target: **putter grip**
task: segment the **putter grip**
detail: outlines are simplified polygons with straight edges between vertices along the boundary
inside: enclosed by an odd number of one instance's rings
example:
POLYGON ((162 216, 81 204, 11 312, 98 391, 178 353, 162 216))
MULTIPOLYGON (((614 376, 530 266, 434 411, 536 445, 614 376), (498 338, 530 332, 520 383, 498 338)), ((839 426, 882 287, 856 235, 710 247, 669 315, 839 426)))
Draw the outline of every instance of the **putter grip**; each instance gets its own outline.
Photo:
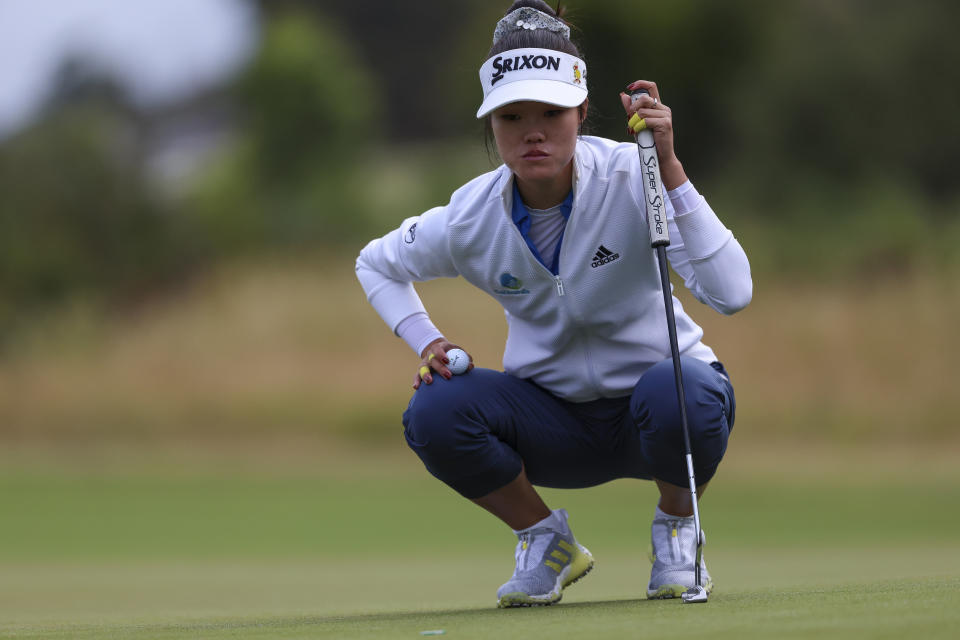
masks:
MULTIPOLYGON (((643 176, 644 195, 646 203, 650 242, 652 247, 670 245, 665 205, 658 157, 652 130, 644 129, 635 135, 639 153, 643 176)), ((631 99, 635 100, 645 94, 650 95, 646 89, 638 89, 631 92, 631 99)))

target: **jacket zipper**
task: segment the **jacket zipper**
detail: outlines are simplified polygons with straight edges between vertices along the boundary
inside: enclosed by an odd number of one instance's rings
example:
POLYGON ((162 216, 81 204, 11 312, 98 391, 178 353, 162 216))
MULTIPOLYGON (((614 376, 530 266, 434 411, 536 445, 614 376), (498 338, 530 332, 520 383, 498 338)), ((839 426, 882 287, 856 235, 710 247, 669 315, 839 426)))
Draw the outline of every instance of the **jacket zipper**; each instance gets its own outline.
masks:
MULTIPOLYGON (((589 333, 583 328, 583 322, 580 314, 576 311, 574 303, 572 301, 565 304, 567 312, 574 322, 574 327, 572 327, 579 339, 578 340, 583 351, 584 364, 587 380, 594 390, 599 392, 599 386, 596 373, 593 364, 590 349, 589 333)), ((554 278, 557 289, 558 297, 563 297, 565 294, 563 282, 559 275, 555 275, 554 278)), ((561 246, 561 251, 559 264, 564 264, 563 252, 569 244, 565 243, 561 246)), ((564 235, 570 230, 568 220, 568 226, 564 235)), ((573 218, 573 212, 571 211, 571 218, 573 218)))
MULTIPOLYGON (((599 386, 596 374, 593 367, 592 359, 590 353, 588 336, 586 331, 582 327, 582 321, 577 313, 567 304, 567 312, 574 320, 576 325, 575 330, 580 339, 581 345, 583 351, 584 363, 588 380, 593 389, 599 391, 599 386)), ((540 268, 544 269, 553 277, 558 297, 565 297, 565 291, 562 279, 559 275, 555 275, 544 265, 537 260, 528 249, 527 253, 530 259, 540 268)), ((526 244, 521 233, 511 221, 511 225, 514 231, 524 244, 526 244)), ((563 264, 563 251, 567 245, 565 243, 561 248, 561 258, 560 263, 563 264)), ((574 213, 571 211, 571 219, 574 213)))

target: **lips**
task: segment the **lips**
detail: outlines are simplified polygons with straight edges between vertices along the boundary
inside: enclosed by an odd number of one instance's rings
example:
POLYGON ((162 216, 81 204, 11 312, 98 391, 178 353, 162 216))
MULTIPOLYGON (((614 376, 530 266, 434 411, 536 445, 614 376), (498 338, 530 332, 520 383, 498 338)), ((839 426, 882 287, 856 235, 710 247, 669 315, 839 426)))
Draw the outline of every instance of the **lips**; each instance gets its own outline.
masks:
POLYGON ((539 150, 531 150, 522 156, 523 158, 530 159, 538 159, 548 157, 549 154, 543 151, 539 150))

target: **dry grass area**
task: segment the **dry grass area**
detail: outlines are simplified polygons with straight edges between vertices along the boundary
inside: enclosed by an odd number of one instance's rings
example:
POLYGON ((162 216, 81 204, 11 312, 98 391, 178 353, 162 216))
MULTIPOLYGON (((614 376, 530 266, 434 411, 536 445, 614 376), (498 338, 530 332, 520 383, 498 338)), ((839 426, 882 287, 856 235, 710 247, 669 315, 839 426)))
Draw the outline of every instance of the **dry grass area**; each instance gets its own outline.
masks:
POLYGON ((862 441, 874 438, 905 443, 917 438, 926 441, 955 440, 960 396, 955 392, 960 378, 955 365, 960 351, 955 340, 956 319, 960 316, 960 282, 955 277, 919 275, 910 278, 850 284, 755 281, 754 303, 740 314, 727 318, 698 310, 696 317, 705 328, 707 341, 714 345, 735 378, 743 425, 759 438, 766 432, 816 440, 862 441))
MULTIPOLYGON (((313 261, 275 261, 224 268, 181 293, 105 321, 74 314, 37 329, 29 343, 0 363, 0 439, 7 447, 56 446, 167 446, 185 442, 200 448, 250 447, 262 453, 274 446, 299 451, 322 448, 337 440, 398 443, 399 415, 406 402, 417 360, 402 341, 392 335, 367 303, 353 275, 353 256, 322 256, 313 261)), ((956 451, 958 400, 954 331, 960 312, 960 281, 942 274, 858 284, 796 283, 757 279, 753 305, 733 317, 722 317, 688 297, 682 298, 731 372, 738 394, 737 438, 740 444, 791 441, 799 444, 905 446, 918 445, 956 451)), ((468 349, 481 366, 499 367, 506 325, 500 307, 461 280, 425 283, 419 289, 438 326, 468 349)))

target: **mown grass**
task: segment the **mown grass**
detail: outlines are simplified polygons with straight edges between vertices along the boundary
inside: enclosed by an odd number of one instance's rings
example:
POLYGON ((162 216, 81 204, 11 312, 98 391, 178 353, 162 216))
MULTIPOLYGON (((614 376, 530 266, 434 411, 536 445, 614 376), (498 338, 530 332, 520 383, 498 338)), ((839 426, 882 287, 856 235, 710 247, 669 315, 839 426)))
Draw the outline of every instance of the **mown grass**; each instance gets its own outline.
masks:
MULTIPOLYGON (((124 468, 43 468, 8 460, 0 476, 0 508, 5 520, 0 532, 0 562, 89 561, 314 557, 364 555, 376 551, 388 539, 408 553, 459 552, 467 545, 473 552, 495 552, 512 543, 510 532, 427 474, 413 454, 401 449, 372 455, 359 447, 341 448, 313 468, 246 470, 146 463, 143 455, 124 468)), ((947 507, 960 501, 960 474, 948 456, 927 455, 924 468, 916 468, 905 461, 889 462, 876 455, 847 460, 824 451, 807 453, 821 456, 819 469, 812 474, 813 461, 790 450, 737 450, 735 444, 703 502, 704 518, 709 519, 711 547, 752 549, 872 544, 889 546, 917 542, 940 544, 956 541, 960 513, 947 507), (777 470, 763 467, 769 461, 777 470)), ((606 548, 632 550, 649 522, 657 492, 650 482, 621 480, 597 488, 574 491, 543 490, 552 506, 569 508, 580 536, 606 548)))
MULTIPOLYGON (((954 638, 952 628, 960 619, 956 595, 960 582, 954 578, 853 584, 819 589, 745 591, 714 597, 709 604, 695 607, 666 602, 626 599, 568 604, 547 608, 512 611, 473 608, 408 613, 318 617, 306 615, 114 626, 90 625, 77 628, 48 627, 35 634, 26 630, 14 637, 74 638, 356 638, 417 638, 428 634, 470 639, 541 637, 562 638, 606 638, 643 636, 681 638, 714 637, 724 639, 766 637, 789 638, 900 638, 905 637, 954 638)), ((0 631, 0 637, 13 637, 0 631)))
POLYGON ((440 627, 459 637, 490 638, 545 632, 565 638, 591 629, 595 637, 615 636, 632 629, 690 634, 708 624, 731 636, 746 630, 795 637, 818 630, 856 632, 853 637, 884 637, 888 631, 915 628, 934 633, 955 618, 960 550, 956 537, 960 514, 948 507, 960 499, 959 471, 935 457, 925 470, 903 476, 904 464, 880 468, 881 457, 844 462, 824 451, 821 471, 811 475, 803 460, 782 453, 778 469, 765 468, 763 458, 734 457, 703 502, 708 564, 719 587, 705 608, 640 601, 649 568, 645 555, 655 492, 648 482, 621 481, 588 490, 544 492, 549 504, 568 508, 577 536, 597 555, 598 567, 587 579, 568 590, 562 605, 540 612, 496 612, 492 607, 495 589, 511 573, 513 538, 506 528, 429 477, 411 455, 341 448, 327 465, 308 472, 302 468, 249 471, 152 466, 105 469, 49 468, 11 463, 0 477, 0 604, 0 633, 10 637, 144 638, 185 637, 404 637, 440 627))

